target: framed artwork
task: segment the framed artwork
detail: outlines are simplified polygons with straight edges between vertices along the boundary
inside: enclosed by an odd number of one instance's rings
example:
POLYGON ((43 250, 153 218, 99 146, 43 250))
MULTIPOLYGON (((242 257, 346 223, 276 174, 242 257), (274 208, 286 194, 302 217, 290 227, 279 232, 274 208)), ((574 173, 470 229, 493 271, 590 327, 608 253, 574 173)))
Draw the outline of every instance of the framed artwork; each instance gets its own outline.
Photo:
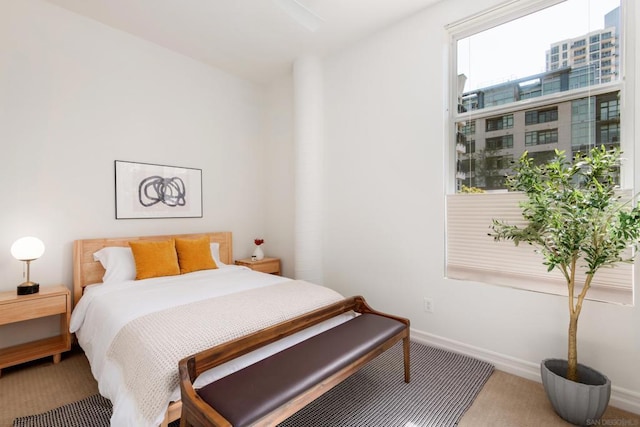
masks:
POLYGON ((191 168, 122 161, 115 160, 115 183, 116 219, 167 218, 193 218, 202 217, 202 170, 191 168))

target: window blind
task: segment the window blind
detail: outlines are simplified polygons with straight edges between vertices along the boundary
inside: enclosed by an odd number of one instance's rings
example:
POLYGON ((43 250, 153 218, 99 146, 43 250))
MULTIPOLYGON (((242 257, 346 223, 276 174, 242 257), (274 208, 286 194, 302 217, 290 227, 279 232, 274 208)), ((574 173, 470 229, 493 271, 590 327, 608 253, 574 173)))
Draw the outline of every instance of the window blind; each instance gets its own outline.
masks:
MULTIPOLYGON (((519 202, 526 197, 523 193, 506 192, 502 193, 458 194, 447 195, 447 259, 446 272, 447 278, 481 282, 559 295, 567 295, 566 282, 561 272, 556 269, 551 272, 542 264, 543 258, 541 254, 536 252, 534 246, 524 243, 517 246, 511 241, 496 242, 490 235, 492 219, 498 219, 514 225, 524 225, 519 202)), ((595 275, 592 286, 587 295, 587 299, 633 305, 633 264, 620 263, 612 268, 600 268, 595 275)), ((582 289, 580 275, 575 288, 582 289)))

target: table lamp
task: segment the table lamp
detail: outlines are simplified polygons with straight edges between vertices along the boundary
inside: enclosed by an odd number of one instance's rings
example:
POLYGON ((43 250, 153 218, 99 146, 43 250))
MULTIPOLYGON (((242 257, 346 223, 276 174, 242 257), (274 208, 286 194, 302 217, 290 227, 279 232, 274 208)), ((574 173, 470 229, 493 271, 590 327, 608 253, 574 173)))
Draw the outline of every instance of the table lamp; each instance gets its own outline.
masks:
POLYGON ((40 239, 33 237, 24 237, 15 241, 11 247, 11 254, 18 260, 26 262, 26 281, 20 284, 17 288, 17 295, 27 295, 39 292, 39 284, 30 281, 30 262, 39 258, 44 253, 45 247, 43 243, 40 239))

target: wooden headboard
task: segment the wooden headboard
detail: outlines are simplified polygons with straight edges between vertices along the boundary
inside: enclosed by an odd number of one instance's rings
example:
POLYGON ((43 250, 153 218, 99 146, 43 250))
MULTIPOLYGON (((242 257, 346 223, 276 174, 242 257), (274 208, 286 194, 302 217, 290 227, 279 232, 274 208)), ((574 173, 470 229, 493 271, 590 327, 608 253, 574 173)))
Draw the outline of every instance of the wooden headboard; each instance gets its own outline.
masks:
POLYGON ((88 285, 101 282, 105 271, 100 262, 93 260, 93 253, 105 247, 117 246, 128 247, 130 241, 141 241, 166 240, 172 238, 197 238, 207 235, 212 243, 218 242, 220 246, 219 251, 221 261, 226 264, 233 264, 232 237, 232 232, 212 232, 206 233, 131 237, 121 238, 102 238, 78 240, 74 241, 73 266, 74 296, 74 306, 79 301, 83 294, 84 288, 88 285))

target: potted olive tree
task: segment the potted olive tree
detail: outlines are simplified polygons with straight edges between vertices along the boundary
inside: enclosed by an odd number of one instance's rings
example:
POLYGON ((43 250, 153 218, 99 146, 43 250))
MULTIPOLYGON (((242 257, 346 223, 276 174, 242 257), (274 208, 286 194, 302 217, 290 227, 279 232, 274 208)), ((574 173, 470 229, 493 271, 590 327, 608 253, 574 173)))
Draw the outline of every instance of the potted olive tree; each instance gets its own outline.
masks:
POLYGON ((577 155, 572 162, 567 159, 563 151, 556 151, 555 159, 538 166, 525 151, 514 168, 514 174, 506 178, 509 190, 524 192, 526 199, 519 204, 526 223, 522 226, 511 225, 499 220, 493 219, 491 236, 496 240, 512 240, 516 245, 525 242, 537 248, 548 271, 559 269, 566 281, 569 302, 568 359, 545 359, 541 365, 541 374, 545 389, 556 412, 567 421, 581 425, 601 417, 608 404, 611 384, 607 377, 577 362, 577 326, 584 301, 597 271, 604 267, 612 267, 621 262, 632 262, 632 253, 629 249, 636 246, 640 237, 640 206, 624 200, 614 192, 617 187, 615 178, 619 170, 620 150, 607 150, 603 147, 591 149, 588 155, 577 155))

